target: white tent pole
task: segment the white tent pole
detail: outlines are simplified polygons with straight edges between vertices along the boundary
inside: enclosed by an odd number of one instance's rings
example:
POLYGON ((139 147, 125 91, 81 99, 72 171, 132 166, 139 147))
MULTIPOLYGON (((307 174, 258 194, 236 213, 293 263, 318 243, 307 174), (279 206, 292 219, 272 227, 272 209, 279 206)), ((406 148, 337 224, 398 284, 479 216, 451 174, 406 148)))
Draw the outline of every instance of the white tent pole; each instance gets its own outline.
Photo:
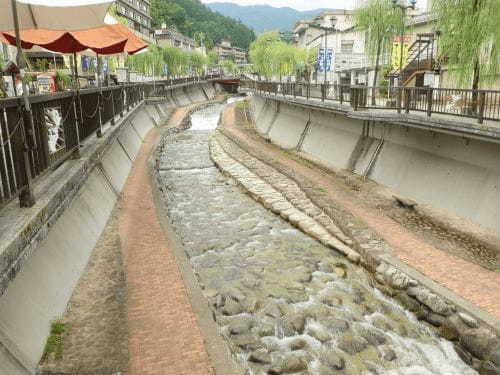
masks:
MULTIPOLYGON (((16 0, 11 0, 13 18, 15 31, 17 52, 17 65, 20 71, 20 75, 22 83, 25 115, 24 118, 28 119, 29 130, 31 141, 33 142, 32 146, 36 148, 34 133, 34 125, 33 116, 30 105, 28 87, 25 82, 24 77, 24 71, 26 64, 22 51, 16 0)), ((21 189, 20 196, 20 207, 30 207, 34 205, 35 201, 31 185, 31 179, 32 179, 30 162, 29 158, 29 154, 32 150, 26 136, 26 126, 21 127, 24 146, 23 156, 24 162, 25 186, 21 189)))

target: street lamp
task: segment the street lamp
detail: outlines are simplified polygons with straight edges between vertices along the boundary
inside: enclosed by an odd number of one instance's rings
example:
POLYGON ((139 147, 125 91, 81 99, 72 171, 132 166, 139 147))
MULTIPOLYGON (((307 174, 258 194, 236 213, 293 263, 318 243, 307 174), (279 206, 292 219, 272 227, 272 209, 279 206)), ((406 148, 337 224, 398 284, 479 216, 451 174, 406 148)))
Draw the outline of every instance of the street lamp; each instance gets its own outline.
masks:
POLYGON ((402 79, 403 58, 404 40, 403 42, 404 37, 405 29, 406 9, 415 9, 416 1, 418 0, 409 0, 409 5, 406 0, 392 0, 394 9, 400 7, 401 11, 401 20, 400 43, 400 57, 399 66, 398 89, 398 98, 397 96, 398 104, 398 113, 402 112, 401 111, 402 97, 402 90, 401 88, 403 84, 402 79))
POLYGON ((324 51, 324 82, 326 86, 327 80, 327 40, 328 32, 332 32, 335 31, 335 27, 337 22, 337 18, 335 17, 330 17, 325 20, 323 25, 317 24, 316 27, 324 31, 324 46, 325 44, 324 51))
POLYGON ((404 37, 405 29, 406 9, 410 9, 414 10, 416 5, 416 0, 409 0, 409 4, 404 0, 392 0, 394 9, 400 7, 401 11, 401 19, 400 42, 400 55, 399 74, 399 78, 401 81, 403 62, 403 41, 404 37))

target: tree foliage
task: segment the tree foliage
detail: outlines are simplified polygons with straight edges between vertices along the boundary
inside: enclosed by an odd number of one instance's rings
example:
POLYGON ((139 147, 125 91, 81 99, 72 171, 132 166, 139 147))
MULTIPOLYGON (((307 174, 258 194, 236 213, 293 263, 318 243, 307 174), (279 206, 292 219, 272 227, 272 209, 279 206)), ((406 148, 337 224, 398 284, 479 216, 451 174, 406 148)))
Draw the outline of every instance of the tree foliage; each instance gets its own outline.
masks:
POLYGON ((393 35, 399 34, 401 27, 401 21, 400 10, 393 7, 391 0, 365 0, 359 1, 354 13, 354 21, 357 29, 365 33, 365 51, 374 63, 378 56, 381 52, 390 50, 393 35))
POLYGON ((219 43, 222 39, 227 38, 231 39, 233 45, 240 48, 247 49, 252 41, 256 38, 253 31, 239 21, 229 18, 211 10, 198 0, 152 0, 151 7, 151 15, 154 26, 159 26, 164 23, 170 26, 174 26, 180 32, 193 38, 198 38, 200 32, 205 35, 206 46, 209 48, 215 43, 219 43))
POLYGON ((500 0, 434 0, 432 10, 438 20, 438 25, 441 33, 439 43, 440 51, 448 60, 448 66, 450 73, 456 77, 459 84, 466 85, 491 82, 499 72, 500 60, 500 0))
POLYGON ((278 32, 267 32, 260 35, 250 46, 250 59, 254 69, 260 75, 262 75, 269 79, 276 76, 291 75, 295 74, 299 70, 305 70, 315 63, 317 54, 314 50, 309 50, 297 47, 293 45, 281 41, 278 32))
POLYGON ((144 74, 153 75, 163 75, 163 67, 166 63, 168 67, 170 75, 176 76, 195 73, 202 74, 206 65, 209 63, 208 58, 196 52, 187 52, 175 47, 171 47, 161 48, 150 44, 147 52, 127 57, 126 65, 130 68, 138 71, 144 74))

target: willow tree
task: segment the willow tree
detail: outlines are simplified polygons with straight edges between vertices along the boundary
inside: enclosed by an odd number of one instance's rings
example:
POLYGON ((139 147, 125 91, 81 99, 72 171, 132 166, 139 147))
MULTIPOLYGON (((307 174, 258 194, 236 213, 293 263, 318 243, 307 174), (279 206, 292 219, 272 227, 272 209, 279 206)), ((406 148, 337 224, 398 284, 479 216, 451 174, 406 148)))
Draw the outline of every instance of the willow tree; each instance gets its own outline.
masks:
POLYGON ((260 34, 258 38, 250 45, 250 59, 256 71, 259 75, 263 75, 267 78, 271 78, 276 72, 276 62, 273 58, 274 51, 280 42, 279 32, 272 31, 260 34))
POLYGON ((358 2, 358 5, 354 12, 354 21, 358 30, 365 33, 365 50, 375 67, 373 83, 373 87, 376 87, 378 82, 378 75, 380 64, 380 59, 382 51, 390 50, 389 47, 392 42, 392 36, 398 34, 401 27, 401 17, 398 9, 394 8, 391 0, 364 0, 358 2))
MULTIPOLYGON (((496 76, 499 72, 500 60, 500 0, 433 0, 432 11, 437 16, 439 28, 441 33, 439 44, 441 55, 447 59, 450 73, 458 79, 458 83, 463 86, 471 86, 473 90, 477 90, 481 84, 494 81, 496 76)), ((474 97, 477 98, 477 92, 474 97)), ((477 99, 472 101, 476 103, 477 99)))

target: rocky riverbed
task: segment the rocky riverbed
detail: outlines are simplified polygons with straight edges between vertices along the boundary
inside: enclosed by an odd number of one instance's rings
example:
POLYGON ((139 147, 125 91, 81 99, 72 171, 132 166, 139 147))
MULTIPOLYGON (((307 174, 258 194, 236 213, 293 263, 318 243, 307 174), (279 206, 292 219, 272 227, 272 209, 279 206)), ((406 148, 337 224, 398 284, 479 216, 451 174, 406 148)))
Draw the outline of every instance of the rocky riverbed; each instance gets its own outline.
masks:
POLYGON ((159 165, 166 207, 175 230, 181 239, 200 284, 213 309, 214 317, 238 362, 250 374, 337 374, 468 375, 477 373, 461 361, 450 343, 440 338, 399 305, 371 287, 370 276, 361 268, 350 264, 344 257, 302 233, 246 195, 230 180, 223 176, 210 159, 208 141, 218 121, 223 105, 214 105, 192 115, 193 126, 190 130, 166 138, 159 165))

